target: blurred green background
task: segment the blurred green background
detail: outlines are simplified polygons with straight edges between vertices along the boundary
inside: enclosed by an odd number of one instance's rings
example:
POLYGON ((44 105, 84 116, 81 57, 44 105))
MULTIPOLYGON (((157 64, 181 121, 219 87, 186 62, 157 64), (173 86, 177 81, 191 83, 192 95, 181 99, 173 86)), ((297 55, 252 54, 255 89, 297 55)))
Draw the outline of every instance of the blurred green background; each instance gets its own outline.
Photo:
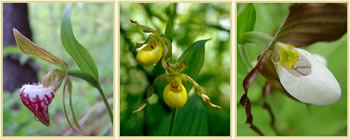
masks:
MULTIPOLYGON (((272 108, 275 116, 277 128, 281 135, 310 136, 347 136, 347 36, 346 34, 340 39, 330 43, 321 42, 313 44, 305 49, 312 53, 318 54, 326 58, 328 62, 328 67, 340 84, 342 91, 342 95, 340 100, 334 104, 323 106, 311 105, 309 110, 306 105, 291 99, 279 92, 272 92, 268 97, 268 102, 272 108)), ((288 12, 288 8, 291 4, 272 4, 255 3, 256 17, 256 22, 254 31, 268 34, 272 36, 277 30, 288 12)), ((258 78, 255 82, 249 89, 249 95, 252 105, 252 113, 254 120, 254 124, 266 135, 275 135, 270 125, 270 118, 267 111, 262 107, 263 101, 262 94, 262 90, 265 80, 260 74, 258 78)), ((243 80, 249 72, 241 58, 238 49, 237 52, 237 121, 237 136, 253 136, 258 135, 249 128, 249 124, 245 124, 246 118, 245 112, 243 106, 239 104, 239 100, 244 93, 243 86, 243 80)), ((246 47, 250 58, 253 63, 256 63, 257 56, 263 51, 264 46, 252 44, 248 44, 243 47, 246 47)), ((247 4, 241 3, 237 5, 238 14, 247 4)))
MULTIPOLYGON (((130 22, 129 19, 135 20, 144 25, 152 27, 164 33, 169 13, 176 11, 175 21, 173 25, 174 29, 173 42, 173 59, 178 58, 187 47, 197 40, 212 38, 205 46, 205 60, 204 65, 198 77, 197 82, 206 89, 206 94, 210 97, 213 103, 220 105, 223 109, 218 109, 212 108, 201 101, 188 101, 183 108, 178 109, 181 111, 190 107, 188 111, 183 115, 178 114, 177 122, 181 123, 174 126, 182 131, 174 131, 178 135, 203 135, 230 136, 230 64, 231 60, 230 55, 230 3, 209 4, 191 3, 163 3, 153 4, 149 3, 145 4, 137 3, 120 3, 120 9, 120 75, 120 136, 127 136, 152 135, 166 135, 169 127, 171 113, 169 108, 164 102, 159 94, 155 94, 149 99, 148 104, 143 111, 136 113, 132 113, 141 103, 145 96, 147 88, 154 77, 153 71, 153 67, 147 68, 138 64, 130 51, 137 42, 143 42, 149 34, 143 34, 140 29, 130 22), (194 115, 198 117, 190 117, 194 115)), ((197 97, 198 96, 195 94, 188 98, 197 97)))
MULTIPOLYGON (((71 17, 73 29, 76 37, 79 42, 88 49, 96 64, 99 71, 100 81, 106 96, 113 107, 113 3, 107 3, 100 4, 96 3, 76 3, 72 5, 71 17)), ((11 93, 7 92, 3 92, 3 130, 4 136, 54 135, 82 135, 80 134, 72 133, 63 113, 62 94, 62 86, 56 93, 55 98, 49 106, 50 122, 50 126, 47 127, 35 120, 31 111, 23 105, 19 97, 19 89, 11 93)), ((64 49, 61 42, 60 35, 60 26, 64 8, 67 5, 63 3, 28 3, 30 25, 32 30, 34 42, 65 61, 69 65, 70 69, 79 69, 77 65, 64 49)), ((73 77, 73 103, 76 116, 80 120, 84 120, 83 129, 83 135, 113 135, 113 131, 112 126, 104 105, 97 90, 82 80, 73 77)), ((48 71, 57 68, 35 57, 30 57, 40 66, 39 73, 39 81, 48 71)), ((71 115, 68 101, 66 101, 68 115, 71 115)), ((24 53, 21 57, 25 57, 24 53)))

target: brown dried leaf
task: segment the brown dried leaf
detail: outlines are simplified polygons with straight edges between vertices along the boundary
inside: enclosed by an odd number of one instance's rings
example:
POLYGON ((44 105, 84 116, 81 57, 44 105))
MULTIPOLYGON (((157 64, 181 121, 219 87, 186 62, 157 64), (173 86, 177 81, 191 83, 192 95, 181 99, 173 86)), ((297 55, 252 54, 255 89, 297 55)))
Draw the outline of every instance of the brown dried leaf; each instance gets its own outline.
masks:
POLYGON ((347 32, 347 8, 346 4, 336 3, 303 3, 301 4, 296 4, 292 5, 289 9, 289 13, 284 22, 280 30, 276 36, 276 41, 279 41, 297 46, 298 47, 304 47, 316 42, 324 41, 328 42, 337 40, 347 32))

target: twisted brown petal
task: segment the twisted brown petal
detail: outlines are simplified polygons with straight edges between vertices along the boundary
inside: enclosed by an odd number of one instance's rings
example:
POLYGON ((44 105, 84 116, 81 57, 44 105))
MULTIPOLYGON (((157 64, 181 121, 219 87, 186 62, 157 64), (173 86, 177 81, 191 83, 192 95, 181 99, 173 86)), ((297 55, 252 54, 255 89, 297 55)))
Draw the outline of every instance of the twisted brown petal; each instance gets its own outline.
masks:
POLYGON ((248 123, 250 124, 250 128, 260 135, 262 136, 264 135, 253 123, 253 118, 251 112, 251 106, 250 101, 248 97, 248 90, 249 88, 256 79, 258 76, 261 70, 261 65, 262 57, 260 57, 259 60, 258 64, 250 71, 246 77, 243 82, 243 85, 245 93, 243 95, 240 100, 240 104, 245 108, 247 119, 246 123, 248 123))
POLYGON ((271 118, 271 120, 270 125, 273 130, 277 136, 278 135, 279 135, 278 131, 275 125, 275 117, 270 106, 267 102, 267 99, 266 98, 268 94, 271 90, 271 86, 269 81, 266 81, 266 82, 263 89, 263 95, 264 101, 263 108, 267 110, 271 118))

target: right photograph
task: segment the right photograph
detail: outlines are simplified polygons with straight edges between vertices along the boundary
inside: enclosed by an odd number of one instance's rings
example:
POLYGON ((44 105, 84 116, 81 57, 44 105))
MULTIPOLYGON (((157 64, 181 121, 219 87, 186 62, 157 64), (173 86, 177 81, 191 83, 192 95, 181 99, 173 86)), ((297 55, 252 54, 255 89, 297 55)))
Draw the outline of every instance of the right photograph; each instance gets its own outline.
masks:
POLYGON ((236 96, 237 100, 236 122, 237 136, 347 136, 347 14, 347 3, 342 3, 236 3, 237 15, 236 19, 237 41, 237 92, 236 96))

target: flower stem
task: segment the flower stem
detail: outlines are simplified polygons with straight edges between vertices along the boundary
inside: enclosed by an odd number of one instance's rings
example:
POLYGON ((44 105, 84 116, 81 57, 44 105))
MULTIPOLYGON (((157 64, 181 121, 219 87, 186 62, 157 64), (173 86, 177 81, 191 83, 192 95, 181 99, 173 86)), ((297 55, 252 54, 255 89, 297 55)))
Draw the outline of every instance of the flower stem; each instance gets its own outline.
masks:
POLYGON ((242 39, 243 44, 238 44, 238 49, 243 61, 247 67, 248 71, 250 71, 253 67, 253 66, 250 59, 248 55, 247 49, 245 43, 252 43, 262 45, 268 45, 273 39, 272 37, 268 35, 261 32, 247 32, 243 34, 242 39))
POLYGON ((108 112, 112 125, 113 125, 113 113, 111 108, 107 100, 107 99, 104 94, 103 90, 100 86, 99 84, 97 88, 98 89, 101 96, 108 112))
POLYGON ((245 33, 244 33, 242 37, 242 41, 245 43, 253 43, 263 45, 268 45, 270 41, 274 40, 272 39, 274 38, 264 33, 260 32, 247 32, 245 33))
POLYGON ((174 110, 173 108, 171 121, 168 133, 169 136, 172 136, 173 134, 174 127, 176 119, 176 117, 177 109, 175 108, 174 110))
POLYGON ((96 88, 99 92, 103 100, 109 115, 112 125, 113 125, 113 113, 111 108, 104 94, 103 90, 100 85, 98 81, 99 80, 97 80, 89 74, 86 73, 78 70, 69 70, 68 73, 68 75, 79 78, 86 81, 96 88))
POLYGON ((253 67, 252 63, 251 62, 247 52, 246 47, 245 45, 237 44, 238 46, 239 54, 240 54, 243 61, 247 67, 248 71, 250 71, 253 67))

